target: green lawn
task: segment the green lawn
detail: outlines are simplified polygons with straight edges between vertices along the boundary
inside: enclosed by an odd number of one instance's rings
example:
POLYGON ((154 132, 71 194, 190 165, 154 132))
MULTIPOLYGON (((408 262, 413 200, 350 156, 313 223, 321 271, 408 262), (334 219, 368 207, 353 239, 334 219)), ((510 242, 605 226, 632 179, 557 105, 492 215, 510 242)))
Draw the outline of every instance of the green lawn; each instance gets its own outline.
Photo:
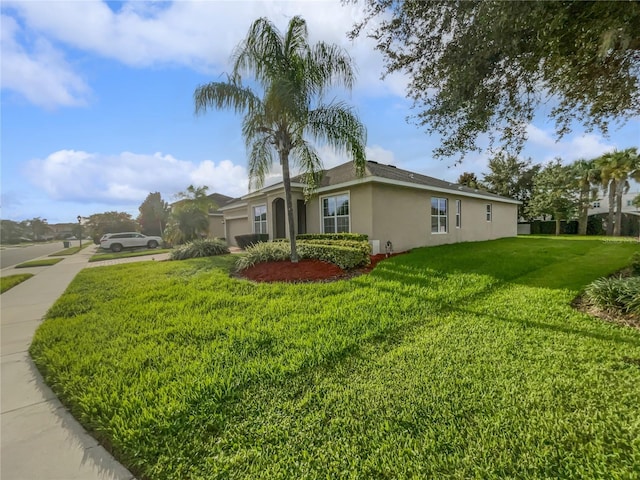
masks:
POLYGON ((47 266, 54 265, 65 259, 61 258, 49 258, 45 259, 41 259, 29 261, 16 265, 15 268, 27 268, 47 266))
POLYGON ((46 380, 85 427, 111 447, 117 457, 141 479, 460 478, 638 478, 640 459, 640 331, 604 323, 571 309, 569 304, 587 282, 625 266, 638 244, 544 238, 519 238, 421 249, 382 262, 370 275, 327 284, 256 284, 227 277, 235 257, 229 256, 174 262, 131 264, 82 271, 36 333, 30 352, 46 380))
POLYGON ((82 247, 78 246, 70 247, 54 253, 49 255, 50 257, 59 256, 68 256, 77 253, 83 249, 90 247, 93 243, 92 241, 88 240, 83 243, 82 247))
POLYGON ((123 258, 142 256, 152 255, 170 252, 172 249, 143 249, 145 250, 123 251, 116 253, 99 253, 95 254, 90 258, 89 262, 93 262, 116 259, 123 258))
POLYGON ((12 275, 4 277, 0 277, 0 293, 4 293, 4 292, 25 281, 33 276, 33 274, 15 274, 17 275, 12 275))

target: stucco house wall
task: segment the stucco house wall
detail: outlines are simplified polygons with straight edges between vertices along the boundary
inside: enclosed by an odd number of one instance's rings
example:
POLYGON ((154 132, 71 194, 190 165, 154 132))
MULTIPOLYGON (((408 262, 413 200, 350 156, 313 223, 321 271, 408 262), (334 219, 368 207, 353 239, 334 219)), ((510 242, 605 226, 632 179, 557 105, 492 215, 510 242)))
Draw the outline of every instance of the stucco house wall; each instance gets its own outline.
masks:
MULTIPOLYGON (((450 243, 487 240, 517 235, 517 201, 395 168, 369 161, 367 174, 360 178, 353 176, 348 163, 327 171, 324 182, 304 205, 303 186, 292 181, 293 188, 292 195, 296 233, 323 233, 323 219, 322 206, 324 198, 339 195, 347 195, 349 200, 349 232, 366 234, 372 242, 374 252, 383 251, 387 241, 392 241, 394 251, 403 251, 418 247, 450 243), (447 199, 446 230, 442 227, 436 232, 432 232, 431 204, 433 198, 447 199), (306 225, 300 226, 299 207, 305 210, 306 225), (459 227, 456 216, 458 202, 461 208, 459 227), (488 204, 491 210, 490 220, 486 219, 488 204)), ((265 205, 267 210, 267 232, 271 240, 288 237, 287 217, 284 205, 284 192, 281 183, 250 194, 222 208, 225 220, 227 241, 231 246, 236 244, 234 236, 239 234, 254 233, 254 206, 265 205)))

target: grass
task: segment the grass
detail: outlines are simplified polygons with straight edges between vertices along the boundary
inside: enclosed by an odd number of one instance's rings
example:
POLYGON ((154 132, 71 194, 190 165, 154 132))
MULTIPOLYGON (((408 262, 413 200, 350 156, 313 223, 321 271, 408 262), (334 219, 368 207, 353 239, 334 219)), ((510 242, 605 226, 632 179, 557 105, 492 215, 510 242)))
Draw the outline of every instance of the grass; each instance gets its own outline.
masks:
POLYGON ((42 259, 34 260, 22 263, 15 266, 15 268, 25 268, 38 267, 54 265, 65 259, 61 258, 48 258, 46 259, 42 259))
POLYGON ((92 256, 89 260, 89 262, 93 262, 116 259, 123 258, 152 255, 170 252, 172 249, 147 249, 143 250, 129 251, 124 251, 116 253, 98 253, 92 256))
POLYGON ((85 241, 87 242, 83 243, 82 247, 79 246, 71 247, 65 249, 54 253, 49 255, 50 257, 61 256, 67 256, 75 254, 84 249, 94 244, 90 241, 85 241))
POLYGON ((17 275, 12 275, 4 277, 0 277, 0 293, 4 293, 4 292, 25 281, 33 276, 33 274, 15 274, 17 275))
POLYGON ((626 265, 637 245, 598 241, 519 238, 421 249, 381 262, 370 275, 325 284, 257 284, 228 278, 235 257, 227 256, 184 261, 121 265, 81 271, 36 333, 30 352, 46 381, 81 422, 141 479, 292 478, 637 478, 640 461, 640 424, 637 413, 640 395, 640 332, 605 323, 573 310, 568 304, 587 283, 626 265))

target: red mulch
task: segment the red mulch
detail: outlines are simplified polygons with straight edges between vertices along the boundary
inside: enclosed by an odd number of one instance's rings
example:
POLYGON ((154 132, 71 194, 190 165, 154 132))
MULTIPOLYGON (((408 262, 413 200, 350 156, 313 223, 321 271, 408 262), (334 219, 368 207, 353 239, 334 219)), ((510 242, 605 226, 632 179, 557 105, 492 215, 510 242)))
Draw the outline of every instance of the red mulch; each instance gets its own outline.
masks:
MULTIPOLYGON (((325 262, 319 260, 305 259, 301 260, 297 263, 293 263, 289 261, 267 262, 258 264, 242 271, 237 274, 239 277, 258 282, 289 282, 293 283, 308 282, 325 282, 354 277, 361 274, 370 272, 380 261, 386 258, 386 254, 371 255, 371 262, 368 266, 346 271, 331 263, 325 262)), ((398 254, 391 254, 394 256, 398 254)))

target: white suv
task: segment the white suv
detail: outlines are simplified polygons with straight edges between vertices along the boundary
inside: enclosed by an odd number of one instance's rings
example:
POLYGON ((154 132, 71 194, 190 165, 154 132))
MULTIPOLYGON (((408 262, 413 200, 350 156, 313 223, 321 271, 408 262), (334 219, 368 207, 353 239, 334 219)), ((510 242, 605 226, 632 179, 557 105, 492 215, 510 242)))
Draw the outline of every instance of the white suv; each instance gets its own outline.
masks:
POLYGON ((162 244, 162 238, 157 236, 148 236, 135 232, 123 232, 121 233, 111 233, 103 235, 100 241, 100 247, 104 249, 109 249, 115 252, 119 252, 124 248, 141 247, 156 248, 162 244))

